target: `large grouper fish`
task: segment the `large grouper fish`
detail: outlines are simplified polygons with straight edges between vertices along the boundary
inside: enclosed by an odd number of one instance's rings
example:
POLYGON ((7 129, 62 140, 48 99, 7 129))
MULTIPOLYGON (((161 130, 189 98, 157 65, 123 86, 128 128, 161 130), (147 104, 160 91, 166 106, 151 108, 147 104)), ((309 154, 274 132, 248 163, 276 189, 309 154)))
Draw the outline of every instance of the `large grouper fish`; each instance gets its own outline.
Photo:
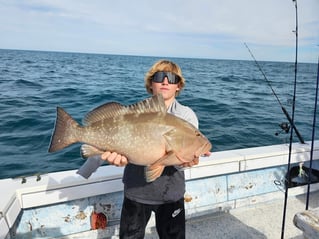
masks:
POLYGON ((81 147, 81 154, 83 158, 99 155, 106 151, 114 151, 127 157, 129 163, 146 166, 145 171, 145 177, 147 182, 153 181, 161 175, 165 166, 174 165, 180 165, 187 162, 190 162, 201 155, 210 151, 212 146, 208 139, 196 128, 185 120, 168 113, 162 95, 160 94, 131 105, 125 106, 115 102, 107 103, 96 108, 87 114, 83 120, 83 127, 79 124, 66 112, 61 108, 57 106, 57 115, 54 129, 49 148, 49 152, 54 152, 62 149, 72 144, 79 142, 84 143, 81 147))

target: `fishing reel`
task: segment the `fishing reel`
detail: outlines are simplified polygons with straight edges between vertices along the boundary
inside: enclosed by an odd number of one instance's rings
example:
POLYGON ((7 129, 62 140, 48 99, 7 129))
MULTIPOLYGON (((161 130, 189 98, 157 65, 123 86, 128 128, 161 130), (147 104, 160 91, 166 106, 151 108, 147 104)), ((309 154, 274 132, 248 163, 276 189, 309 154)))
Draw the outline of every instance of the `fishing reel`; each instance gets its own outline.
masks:
POLYGON ((290 128, 290 127, 289 123, 285 122, 283 122, 280 124, 279 125, 281 129, 281 131, 275 133, 276 137, 277 136, 282 133, 283 133, 283 132, 287 134, 289 132, 290 128))

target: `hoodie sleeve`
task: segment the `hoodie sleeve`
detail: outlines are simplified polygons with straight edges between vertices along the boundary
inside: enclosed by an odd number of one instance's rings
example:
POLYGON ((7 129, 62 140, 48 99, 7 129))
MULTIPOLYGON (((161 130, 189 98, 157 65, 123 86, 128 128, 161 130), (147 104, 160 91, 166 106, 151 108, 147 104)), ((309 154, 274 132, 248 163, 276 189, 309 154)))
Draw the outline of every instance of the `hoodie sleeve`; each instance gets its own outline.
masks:
POLYGON ((91 176, 92 173, 96 171, 98 167, 102 165, 105 161, 101 159, 100 155, 96 155, 98 156, 93 156, 88 158, 85 163, 81 166, 77 172, 77 174, 78 174, 87 179, 91 176))

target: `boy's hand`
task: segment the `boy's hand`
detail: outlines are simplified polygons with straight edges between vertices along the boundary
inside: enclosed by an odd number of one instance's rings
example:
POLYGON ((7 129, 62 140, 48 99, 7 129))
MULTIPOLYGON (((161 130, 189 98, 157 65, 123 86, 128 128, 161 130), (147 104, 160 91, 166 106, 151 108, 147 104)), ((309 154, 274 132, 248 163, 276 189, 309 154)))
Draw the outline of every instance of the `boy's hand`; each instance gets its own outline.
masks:
POLYGON ((101 155, 101 159, 106 161, 110 164, 117 166, 124 166, 128 164, 128 161, 126 157, 122 155, 115 152, 106 151, 101 155))

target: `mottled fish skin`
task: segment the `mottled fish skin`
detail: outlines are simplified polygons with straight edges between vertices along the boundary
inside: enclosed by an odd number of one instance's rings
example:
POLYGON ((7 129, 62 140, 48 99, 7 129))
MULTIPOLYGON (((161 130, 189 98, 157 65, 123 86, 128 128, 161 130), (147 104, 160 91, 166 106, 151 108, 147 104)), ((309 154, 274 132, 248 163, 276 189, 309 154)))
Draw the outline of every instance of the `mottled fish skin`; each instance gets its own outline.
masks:
POLYGON ((166 108, 162 95, 157 95, 129 106, 124 106, 118 103, 108 103, 98 107, 86 115, 83 121, 83 127, 79 124, 66 112, 61 108, 57 106, 57 117, 49 148, 49 152, 54 152, 62 149, 74 143, 80 142, 85 144, 81 147, 82 157, 86 158, 95 155, 99 155, 106 151, 114 151, 127 157, 130 163, 147 166, 146 173, 146 180, 149 182, 153 181, 160 176, 165 166, 172 165, 179 165, 186 162, 190 162, 201 155, 211 150, 211 144, 205 136, 196 128, 186 121, 171 114, 166 113, 166 108))

